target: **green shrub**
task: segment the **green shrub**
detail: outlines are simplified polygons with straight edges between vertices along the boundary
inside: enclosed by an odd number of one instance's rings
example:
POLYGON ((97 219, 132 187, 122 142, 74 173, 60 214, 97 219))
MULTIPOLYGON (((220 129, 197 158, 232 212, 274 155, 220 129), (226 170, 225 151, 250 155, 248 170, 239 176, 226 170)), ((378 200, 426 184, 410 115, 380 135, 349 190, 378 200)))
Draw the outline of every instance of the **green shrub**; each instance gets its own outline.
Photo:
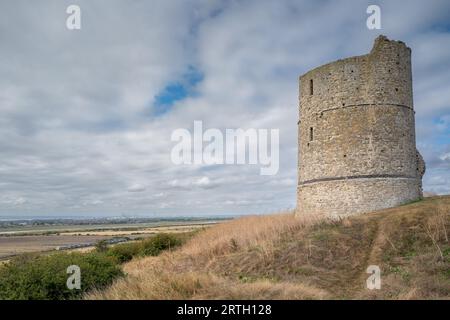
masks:
POLYGON ((142 241, 142 248, 140 254, 144 256, 154 256, 159 255, 162 251, 174 248, 182 244, 181 239, 175 235, 171 234, 160 233, 155 236, 148 239, 142 241))
POLYGON ((8 263, 0 266, 0 299, 8 299, 31 300, 44 299, 48 300, 59 299, 73 299, 80 298, 83 293, 94 288, 101 288, 112 283, 113 280, 123 274, 116 262, 105 254, 93 253, 60 253, 56 254, 39 256, 35 255, 22 255, 13 259, 8 263), (67 274, 67 268, 71 265, 76 265, 80 267, 81 273, 81 289, 68 289, 66 283, 71 274, 67 274))
POLYGON ((186 235, 182 235, 168 234, 162 233, 151 237, 144 240, 128 243, 115 245, 109 248, 107 252, 108 256, 115 258, 118 263, 122 263, 126 262, 130 260, 134 257, 141 256, 154 256, 159 255, 162 251, 175 248, 181 245, 187 237, 186 235))
POLYGON ((142 249, 141 250, 142 245, 141 242, 132 242, 130 243, 120 244, 110 247, 107 252, 107 255, 111 257, 115 258, 118 263, 122 263, 126 262, 130 260, 134 257, 139 255, 142 249))

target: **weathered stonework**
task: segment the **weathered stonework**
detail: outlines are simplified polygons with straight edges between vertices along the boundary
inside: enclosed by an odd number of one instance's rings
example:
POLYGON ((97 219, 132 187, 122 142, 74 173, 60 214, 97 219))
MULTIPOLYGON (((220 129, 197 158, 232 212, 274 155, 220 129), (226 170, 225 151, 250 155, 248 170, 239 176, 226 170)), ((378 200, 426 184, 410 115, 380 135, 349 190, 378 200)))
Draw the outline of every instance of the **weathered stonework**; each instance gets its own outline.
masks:
POLYGON ((297 215, 309 214, 341 217, 399 205, 422 197, 422 177, 425 171, 425 165, 422 158, 416 149, 412 86, 411 61, 411 50, 402 42, 389 40, 381 35, 375 42, 370 54, 340 60, 315 68, 300 77, 300 97, 298 142, 299 146, 297 215))

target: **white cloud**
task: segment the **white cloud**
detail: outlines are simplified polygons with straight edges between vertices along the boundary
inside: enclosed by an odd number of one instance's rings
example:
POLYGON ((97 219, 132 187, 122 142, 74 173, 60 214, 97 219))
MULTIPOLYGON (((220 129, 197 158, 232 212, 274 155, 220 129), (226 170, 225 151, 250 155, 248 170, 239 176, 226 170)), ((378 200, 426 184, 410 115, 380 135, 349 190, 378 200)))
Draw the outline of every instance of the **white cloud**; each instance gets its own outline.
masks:
POLYGON ((131 185, 128 189, 129 192, 142 192, 146 190, 145 186, 142 185, 138 183, 131 185))
POLYGON ((442 155, 439 157, 442 161, 450 161, 450 153, 446 153, 442 155))

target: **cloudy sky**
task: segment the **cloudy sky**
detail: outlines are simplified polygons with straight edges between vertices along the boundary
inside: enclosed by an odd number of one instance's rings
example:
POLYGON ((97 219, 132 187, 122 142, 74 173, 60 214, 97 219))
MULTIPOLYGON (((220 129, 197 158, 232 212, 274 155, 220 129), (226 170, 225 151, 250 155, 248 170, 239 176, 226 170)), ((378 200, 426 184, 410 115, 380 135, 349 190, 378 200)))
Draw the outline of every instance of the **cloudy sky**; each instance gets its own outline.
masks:
POLYGON ((441 194, 450 194, 450 5, 448 1, 367 1, 233 0, 134 0, 71 0, 5 1, 0 6, 0 216, 42 215, 178 215, 266 213, 295 207, 298 76, 311 68, 339 58, 368 53, 377 34, 384 34, 393 39, 405 41, 413 50, 413 67, 417 144, 427 163, 424 190, 441 194), (192 129, 194 120, 202 120, 204 128, 276 128, 280 130, 280 170, 276 176, 261 176, 256 165, 174 165, 169 157, 172 148, 171 133, 178 128, 192 129), (367 30, 366 10, 369 3, 381 6, 382 30, 367 30), (72 4, 81 6, 81 30, 69 31, 66 27, 66 8, 72 4))

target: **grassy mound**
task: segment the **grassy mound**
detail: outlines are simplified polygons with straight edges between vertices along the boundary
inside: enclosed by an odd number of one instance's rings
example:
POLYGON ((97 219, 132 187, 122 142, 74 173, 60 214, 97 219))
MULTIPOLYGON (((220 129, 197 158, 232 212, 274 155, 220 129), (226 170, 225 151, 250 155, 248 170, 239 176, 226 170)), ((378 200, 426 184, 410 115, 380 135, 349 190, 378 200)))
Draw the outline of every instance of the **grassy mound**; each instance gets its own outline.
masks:
POLYGON ((124 265, 124 270, 128 275, 104 290, 96 290, 84 296, 88 299, 315 299, 430 299, 450 298, 450 196, 428 198, 420 202, 349 218, 338 222, 295 219, 292 213, 248 217, 221 224, 199 233, 178 250, 164 253, 157 257, 136 259, 124 265), (366 280, 370 276, 366 272, 368 265, 378 265, 381 270, 381 290, 367 290, 366 280))

